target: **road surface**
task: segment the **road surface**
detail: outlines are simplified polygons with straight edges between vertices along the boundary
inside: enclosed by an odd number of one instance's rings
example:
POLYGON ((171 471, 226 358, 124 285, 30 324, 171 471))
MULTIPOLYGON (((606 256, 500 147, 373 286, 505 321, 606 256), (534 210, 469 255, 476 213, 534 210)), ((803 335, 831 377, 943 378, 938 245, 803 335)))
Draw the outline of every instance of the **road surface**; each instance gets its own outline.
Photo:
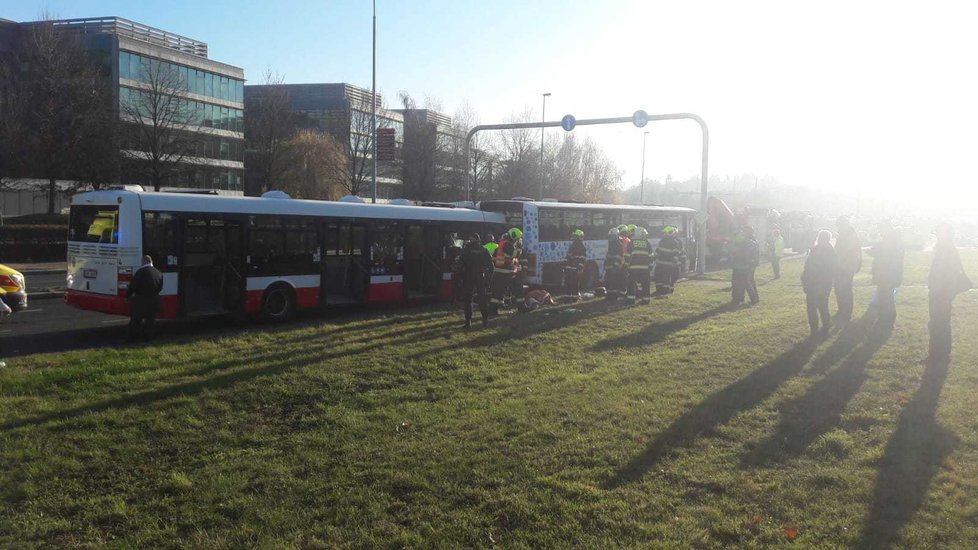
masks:
MULTIPOLYGON (((0 359, 37 353, 66 351, 76 349, 125 346, 128 318, 80 310, 67 306, 60 297, 30 300, 28 308, 12 315, 0 325, 0 359)), ((241 330, 224 316, 197 320, 174 322, 158 322, 157 341, 164 341, 189 334, 214 335, 222 331, 241 330)))
POLYGON ((26 273, 25 276, 27 286, 27 290, 29 294, 48 291, 53 289, 58 290, 63 290, 65 286, 66 273, 62 272, 58 273, 26 273))

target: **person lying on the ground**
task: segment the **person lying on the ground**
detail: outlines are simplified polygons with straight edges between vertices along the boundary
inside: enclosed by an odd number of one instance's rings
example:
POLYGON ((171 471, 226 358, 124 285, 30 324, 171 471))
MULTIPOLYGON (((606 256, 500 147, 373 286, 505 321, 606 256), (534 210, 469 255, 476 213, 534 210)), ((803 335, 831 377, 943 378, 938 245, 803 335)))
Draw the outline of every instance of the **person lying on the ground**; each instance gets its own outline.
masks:
POLYGON ((526 312, 531 311, 541 306, 548 305, 553 305, 556 303, 550 293, 542 289, 535 289, 527 292, 526 296, 523 302, 519 304, 519 308, 520 312, 526 312))

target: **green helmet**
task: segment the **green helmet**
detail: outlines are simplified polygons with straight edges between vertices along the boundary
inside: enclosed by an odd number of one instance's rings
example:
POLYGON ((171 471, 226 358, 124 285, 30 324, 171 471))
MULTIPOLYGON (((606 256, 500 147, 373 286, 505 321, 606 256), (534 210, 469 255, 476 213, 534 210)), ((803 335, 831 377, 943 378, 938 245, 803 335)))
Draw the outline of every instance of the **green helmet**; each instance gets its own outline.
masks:
POLYGON ((628 229, 628 226, 624 224, 620 224, 617 228, 617 229, 620 235, 621 234, 627 233, 628 229))
POLYGON ((637 226, 634 224, 629 224, 626 226, 628 234, 629 233, 634 233, 636 229, 637 226))
POLYGON ((511 238, 516 239, 521 239, 522 237, 522 232, 519 228, 513 227, 508 232, 508 234, 511 238))
POLYGON ((664 227, 663 226, 662 233, 667 234, 671 234, 675 232, 676 230, 675 226, 668 225, 664 227))
POLYGON ((583 239, 584 235, 584 232, 580 229, 575 229, 572 234, 574 238, 579 239, 583 239))

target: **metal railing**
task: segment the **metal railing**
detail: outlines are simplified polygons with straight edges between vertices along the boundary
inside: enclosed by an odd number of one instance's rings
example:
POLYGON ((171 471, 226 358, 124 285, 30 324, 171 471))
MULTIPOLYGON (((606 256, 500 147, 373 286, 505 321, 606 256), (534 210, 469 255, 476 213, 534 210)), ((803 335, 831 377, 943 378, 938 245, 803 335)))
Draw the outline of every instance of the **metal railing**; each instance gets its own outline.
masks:
POLYGON ((106 17, 104 18, 91 18, 71 19, 52 21, 52 25, 59 30, 69 30, 85 34, 94 33, 114 34, 160 46, 204 58, 208 58, 208 47, 206 43, 176 34, 118 17, 106 17))

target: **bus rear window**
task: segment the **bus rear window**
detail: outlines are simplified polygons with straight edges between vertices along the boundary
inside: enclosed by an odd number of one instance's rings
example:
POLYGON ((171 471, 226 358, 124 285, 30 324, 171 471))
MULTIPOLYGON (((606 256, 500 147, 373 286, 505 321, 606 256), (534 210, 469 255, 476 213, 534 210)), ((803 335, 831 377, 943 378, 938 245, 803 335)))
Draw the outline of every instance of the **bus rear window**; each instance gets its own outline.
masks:
POLYGON ((119 226, 118 221, 119 207, 112 205, 76 205, 71 207, 70 212, 69 230, 68 241, 77 241, 114 244, 118 243, 119 226))

